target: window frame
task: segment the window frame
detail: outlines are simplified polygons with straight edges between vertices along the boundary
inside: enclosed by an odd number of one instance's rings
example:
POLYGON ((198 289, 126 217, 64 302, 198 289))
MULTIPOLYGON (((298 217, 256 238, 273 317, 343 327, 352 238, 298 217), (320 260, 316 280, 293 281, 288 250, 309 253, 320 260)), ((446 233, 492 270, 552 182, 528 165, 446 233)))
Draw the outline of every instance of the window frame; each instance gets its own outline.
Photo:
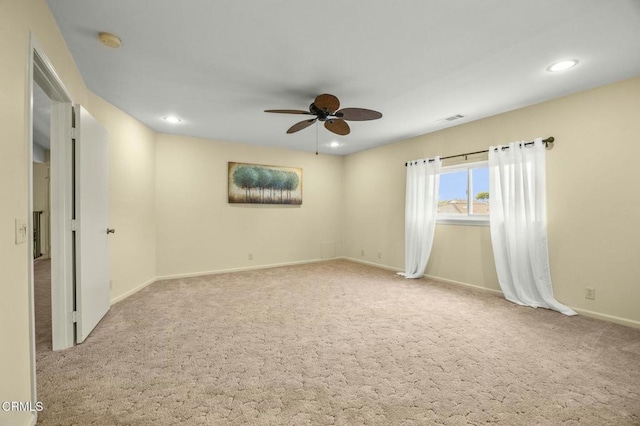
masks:
POLYGON ((490 220, 489 214, 473 214, 473 179, 471 170, 474 169, 488 168, 488 160, 459 164, 448 166, 442 166, 440 172, 440 176, 446 173, 465 171, 467 172, 467 212, 465 215, 461 214, 455 214, 437 213, 436 218, 436 224, 464 225, 481 226, 489 226, 490 220))

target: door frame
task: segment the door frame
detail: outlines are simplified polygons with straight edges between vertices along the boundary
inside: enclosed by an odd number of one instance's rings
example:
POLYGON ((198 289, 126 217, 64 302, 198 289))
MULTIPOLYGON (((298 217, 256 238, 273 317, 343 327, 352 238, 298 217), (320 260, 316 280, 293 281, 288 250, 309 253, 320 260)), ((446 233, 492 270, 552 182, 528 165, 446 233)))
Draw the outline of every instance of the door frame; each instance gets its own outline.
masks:
MULTIPOLYGON (((74 258, 71 225, 73 203, 72 150, 71 134, 72 112, 72 98, 34 34, 30 32, 27 76, 26 135, 28 171, 27 184, 29 233, 33 231, 33 86, 36 81, 52 101, 51 116, 50 177, 50 227, 52 306, 52 345, 54 350, 63 349, 74 346, 74 328, 71 316, 73 309, 74 258)), ((28 269, 31 387, 31 397, 34 405, 37 401, 35 327, 33 239, 28 237, 28 269)))

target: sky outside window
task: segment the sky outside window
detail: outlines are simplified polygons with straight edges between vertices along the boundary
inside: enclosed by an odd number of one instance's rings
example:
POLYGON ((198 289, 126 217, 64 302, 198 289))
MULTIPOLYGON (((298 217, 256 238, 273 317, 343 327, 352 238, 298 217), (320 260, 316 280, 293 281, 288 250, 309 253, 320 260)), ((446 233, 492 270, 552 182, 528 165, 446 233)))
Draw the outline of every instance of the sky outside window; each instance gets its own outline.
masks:
POLYGON ((441 173, 440 177, 438 213, 446 215, 485 215, 489 213, 488 199, 484 196, 481 200, 477 198, 479 193, 489 193, 489 172, 487 167, 479 167, 452 171, 441 173), (471 175, 471 205, 469 205, 467 193, 469 182, 469 172, 471 175))
MULTIPOLYGON (((473 200, 476 200, 476 195, 481 192, 489 192, 489 168, 478 168, 476 169, 472 169, 472 174, 473 200)), ((486 199, 485 202, 489 202, 486 199)))
POLYGON ((439 196, 439 201, 463 200, 467 200, 466 190, 467 192, 467 171, 465 170, 455 172, 443 173, 440 175, 439 196))

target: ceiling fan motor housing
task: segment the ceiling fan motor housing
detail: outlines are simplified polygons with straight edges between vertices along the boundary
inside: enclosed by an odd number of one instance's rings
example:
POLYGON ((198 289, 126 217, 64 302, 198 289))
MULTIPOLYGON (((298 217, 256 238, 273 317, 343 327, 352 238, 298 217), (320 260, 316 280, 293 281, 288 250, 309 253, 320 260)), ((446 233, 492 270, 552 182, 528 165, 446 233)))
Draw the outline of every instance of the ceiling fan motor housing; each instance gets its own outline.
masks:
POLYGON ((313 114, 317 116, 319 121, 326 121, 329 116, 329 112, 323 109, 318 108, 315 104, 316 103, 311 103, 309 107, 309 111, 313 114))

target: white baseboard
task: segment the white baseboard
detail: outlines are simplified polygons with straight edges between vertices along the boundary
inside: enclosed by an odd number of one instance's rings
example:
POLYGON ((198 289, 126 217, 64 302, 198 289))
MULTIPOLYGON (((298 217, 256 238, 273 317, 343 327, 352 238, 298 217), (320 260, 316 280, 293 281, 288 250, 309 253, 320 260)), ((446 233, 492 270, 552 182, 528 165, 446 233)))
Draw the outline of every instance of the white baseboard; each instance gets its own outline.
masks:
POLYGON ((473 284, 452 280, 440 277, 430 275, 426 275, 423 277, 430 279, 441 282, 446 283, 467 287, 492 293, 497 294, 502 296, 504 294, 499 290, 493 289, 473 284))
POLYGON ((364 260, 350 257, 343 256, 336 259, 341 259, 350 261, 370 266, 376 267, 387 270, 395 272, 402 272, 402 269, 397 268, 392 266, 374 262, 364 260))
MULTIPOLYGON (((566 305, 581 315, 592 318, 614 323, 634 328, 640 328, 640 322, 638 321, 628 319, 605 314, 566 305)), ((425 275, 425 277, 439 281, 473 288, 494 293, 503 296, 503 293, 499 290, 491 289, 467 283, 447 279, 439 277, 425 275)))
POLYGON ((125 299, 141 290, 157 281, 157 278, 154 278, 130 290, 116 297, 110 301, 110 305, 113 305, 118 302, 125 299))
POLYGON ((637 321, 596 312, 580 308, 570 307, 575 311, 581 315, 592 318, 614 323, 634 328, 640 329, 640 321, 637 321))
POLYGON ((253 266, 230 268, 190 273, 186 273, 166 275, 157 277, 156 280, 163 280, 181 278, 185 278, 230 273, 275 268, 279 267, 300 265, 314 263, 320 263, 340 259, 340 257, 333 257, 335 258, 317 259, 310 259, 306 260, 271 264, 265 264, 253 266))

